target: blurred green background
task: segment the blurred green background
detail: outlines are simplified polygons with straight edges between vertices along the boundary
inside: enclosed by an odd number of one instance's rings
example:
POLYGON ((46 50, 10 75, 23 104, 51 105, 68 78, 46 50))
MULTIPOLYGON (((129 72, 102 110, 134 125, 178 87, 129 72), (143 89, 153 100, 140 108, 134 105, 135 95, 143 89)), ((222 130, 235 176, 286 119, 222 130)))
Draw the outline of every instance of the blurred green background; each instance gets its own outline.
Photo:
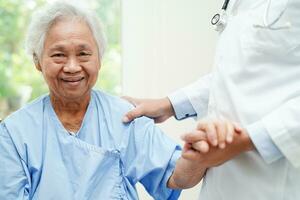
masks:
MULTIPOLYGON (((0 0, 0 119, 32 100, 39 96, 48 92, 48 88, 43 79, 41 74, 36 70, 30 56, 26 54, 24 46, 24 41, 27 28, 33 11, 51 0, 0 0)), ((120 32, 121 25, 120 24, 120 0, 90 0, 86 1, 98 14, 103 24, 108 44, 106 52, 103 59, 98 81, 95 87, 100 88, 112 94, 121 94, 121 65, 120 32)))

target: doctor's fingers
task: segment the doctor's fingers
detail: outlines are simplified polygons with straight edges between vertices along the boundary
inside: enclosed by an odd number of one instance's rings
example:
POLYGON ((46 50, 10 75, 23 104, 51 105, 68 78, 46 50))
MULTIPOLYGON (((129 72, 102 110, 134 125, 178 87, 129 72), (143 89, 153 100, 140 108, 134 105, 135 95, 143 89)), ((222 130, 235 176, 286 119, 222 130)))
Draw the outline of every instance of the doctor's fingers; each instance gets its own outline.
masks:
POLYGON ((142 102, 142 99, 135 98, 128 96, 122 96, 121 98, 125 99, 127 101, 136 107, 138 105, 142 102))
POLYGON ((240 134, 241 134, 243 130, 239 124, 235 122, 232 122, 228 120, 226 120, 227 128, 226 141, 228 144, 232 143, 233 139, 234 139, 234 135, 235 133, 240 134))
POLYGON ((224 149, 226 146, 226 139, 228 132, 228 130, 229 122, 228 122, 224 120, 216 120, 214 123, 216 127, 218 138, 218 146, 220 149, 224 149))
POLYGON ((243 129, 237 122, 233 122, 233 124, 235 132, 240 133, 242 133, 243 129))
POLYGON ((195 130, 189 133, 187 133, 181 136, 181 139, 187 143, 195 143, 203 140, 205 141, 207 140, 207 136, 205 132, 199 130, 195 130))
POLYGON ((231 143, 232 143, 235 130, 234 124, 228 121, 226 121, 227 127, 227 129, 226 142, 230 144, 231 143))
POLYGON ((198 126, 197 124, 197 129, 203 131, 207 134, 207 139, 212 146, 217 146, 218 144, 218 136, 216 128, 213 122, 214 121, 209 121, 203 120, 205 121, 199 121, 198 126))
POLYGON ((136 107, 127 113, 125 115, 122 120, 125 123, 127 123, 135 119, 136 118, 140 117, 144 115, 144 111, 142 106, 138 106, 136 107))
POLYGON ((133 105, 135 106, 133 107, 135 107, 142 103, 144 101, 141 99, 135 98, 128 96, 123 96, 120 98, 124 99, 133 105))

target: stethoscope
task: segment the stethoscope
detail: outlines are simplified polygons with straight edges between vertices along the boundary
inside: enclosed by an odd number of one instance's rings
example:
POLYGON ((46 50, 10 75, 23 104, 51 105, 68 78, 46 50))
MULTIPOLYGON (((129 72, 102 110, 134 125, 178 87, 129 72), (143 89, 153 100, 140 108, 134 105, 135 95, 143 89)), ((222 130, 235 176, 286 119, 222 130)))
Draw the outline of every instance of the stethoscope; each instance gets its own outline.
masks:
POLYGON ((215 30, 220 32, 220 31, 224 30, 225 26, 226 26, 227 20, 226 10, 230 1, 231 0, 225 0, 222 7, 221 12, 214 15, 211 20, 211 24, 214 26, 215 30))
MULTIPOLYGON (((268 19, 271 4, 271 0, 268 0, 267 6, 265 12, 263 22, 263 24, 255 24, 254 27, 258 28, 274 30, 286 29, 291 27, 291 23, 289 22, 287 22, 283 25, 277 26, 275 25, 282 16, 286 10, 287 9, 282 9, 282 10, 278 16, 270 22, 268 19)), ((226 26, 227 22, 227 17, 226 11, 229 4, 230 0, 225 0, 222 7, 221 12, 214 15, 211 20, 211 24, 214 26, 215 30, 220 32, 223 31, 226 26)))

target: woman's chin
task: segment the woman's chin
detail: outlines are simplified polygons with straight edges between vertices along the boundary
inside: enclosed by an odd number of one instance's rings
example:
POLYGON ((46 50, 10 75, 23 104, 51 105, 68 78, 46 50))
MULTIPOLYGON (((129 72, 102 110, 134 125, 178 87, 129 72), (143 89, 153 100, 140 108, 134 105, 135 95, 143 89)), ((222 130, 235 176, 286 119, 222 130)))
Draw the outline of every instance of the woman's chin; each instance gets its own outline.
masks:
POLYGON ((78 100, 82 99, 89 98, 90 93, 89 91, 91 90, 84 89, 86 90, 80 89, 73 90, 67 89, 69 90, 64 90, 60 95, 59 93, 58 98, 61 98, 61 100, 68 100, 66 101, 74 100, 78 100))

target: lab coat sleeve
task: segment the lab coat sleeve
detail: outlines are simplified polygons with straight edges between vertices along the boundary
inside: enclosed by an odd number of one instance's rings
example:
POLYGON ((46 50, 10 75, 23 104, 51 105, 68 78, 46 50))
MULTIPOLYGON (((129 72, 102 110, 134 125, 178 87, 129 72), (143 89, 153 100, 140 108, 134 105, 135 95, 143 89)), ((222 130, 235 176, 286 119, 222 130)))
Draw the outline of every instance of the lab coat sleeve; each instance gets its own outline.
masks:
POLYGON ((135 120, 132 127, 129 142, 126 147, 122 157, 122 161, 124 166, 124 172, 126 177, 134 183, 140 182, 154 199, 159 200, 177 200, 182 190, 174 190, 167 187, 167 183, 175 168, 176 162, 181 154, 181 150, 179 146, 165 135, 158 127, 156 127, 152 119, 143 117, 135 120))
POLYGON ((13 142, 3 122, 0 126, 0 199, 29 200, 29 188, 30 188, 28 179, 25 172, 24 167, 26 168, 26 164, 20 157, 18 151, 17 151, 13 142))
POLYGON ((210 85, 211 79, 212 74, 207 74, 199 79, 199 80, 191 84, 186 87, 179 90, 169 95, 168 97, 170 100, 174 109, 176 117, 176 119, 180 120, 189 117, 195 116, 199 119, 207 115, 209 96, 210 85))
POLYGON ((283 157, 283 155, 275 144, 265 128, 262 123, 263 122, 257 122, 247 127, 247 132, 248 132, 251 139, 256 148, 256 149, 265 161, 265 162, 269 164, 283 157))
MULTIPOLYGON (((264 117, 259 121, 249 126, 250 127, 261 127, 260 130, 266 130, 272 140, 279 150, 288 161, 295 167, 300 167, 300 120, 299 122, 300 116, 300 96, 290 100, 273 111, 264 117)), ((281 157, 275 154, 275 158, 271 160, 274 161, 281 157)))
POLYGON ((183 91, 184 90, 179 90, 169 95, 168 97, 172 105, 175 112, 175 118, 178 120, 182 120, 191 117, 197 116, 197 114, 190 101, 188 97, 183 91))

